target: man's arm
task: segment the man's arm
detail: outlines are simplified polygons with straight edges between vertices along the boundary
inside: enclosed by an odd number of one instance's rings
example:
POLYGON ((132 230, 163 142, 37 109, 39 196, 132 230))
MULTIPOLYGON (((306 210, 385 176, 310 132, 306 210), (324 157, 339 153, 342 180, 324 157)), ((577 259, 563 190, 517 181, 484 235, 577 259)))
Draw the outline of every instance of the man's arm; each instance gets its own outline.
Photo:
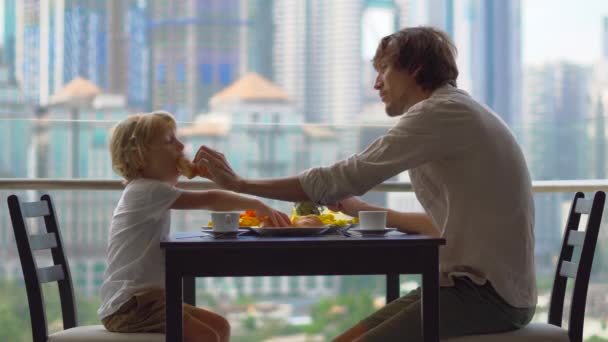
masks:
POLYGON ((400 231, 407 233, 414 233, 437 237, 441 235, 439 231, 434 225, 428 215, 424 213, 402 212, 374 205, 363 201, 355 197, 351 197, 343 200, 333 206, 330 206, 330 209, 342 212, 353 217, 358 217, 359 211, 387 211, 387 226, 396 228, 400 231))
POLYGON ((297 176, 291 176, 293 177, 254 180, 242 179, 238 182, 234 191, 241 193, 245 193, 261 197, 269 198, 286 201, 296 202, 309 200, 307 194, 305 193, 297 176))
POLYGON ((283 178, 252 180, 244 179, 238 176, 232 169, 226 160, 223 154, 205 146, 201 146, 193 162, 200 165, 201 175, 211 180, 221 187, 230 190, 240 193, 244 193, 262 197, 294 202, 308 200, 308 196, 304 191, 297 176, 283 178))

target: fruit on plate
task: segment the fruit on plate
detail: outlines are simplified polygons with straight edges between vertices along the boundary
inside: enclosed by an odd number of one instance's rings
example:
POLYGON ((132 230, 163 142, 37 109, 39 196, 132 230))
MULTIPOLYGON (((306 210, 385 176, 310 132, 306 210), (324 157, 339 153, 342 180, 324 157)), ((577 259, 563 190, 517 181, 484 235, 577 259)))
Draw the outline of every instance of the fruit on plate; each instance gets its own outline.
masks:
POLYGON ((260 221, 255 211, 253 210, 248 210, 241 214, 240 213, 239 226, 244 227, 258 226, 260 225, 260 221))
POLYGON ((295 210, 295 214, 299 216, 314 215, 320 215, 320 211, 318 206, 312 202, 310 201, 305 201, 301 202, 296 202, 294 206, 295 210))

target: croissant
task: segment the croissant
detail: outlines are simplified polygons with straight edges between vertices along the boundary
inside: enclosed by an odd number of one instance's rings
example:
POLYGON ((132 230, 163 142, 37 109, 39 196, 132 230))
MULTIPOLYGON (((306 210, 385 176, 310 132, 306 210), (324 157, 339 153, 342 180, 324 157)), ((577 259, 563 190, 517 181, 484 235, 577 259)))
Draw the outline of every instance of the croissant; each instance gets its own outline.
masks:
POLYGON ((188 158, 181 156, 183 157, 178 158, 177 164, 177 168, 180 174, 181 174, 189 179, 191 179, 198 175, 200 175, 200 171, 198 167, 193 163, 187 159, 188 158))

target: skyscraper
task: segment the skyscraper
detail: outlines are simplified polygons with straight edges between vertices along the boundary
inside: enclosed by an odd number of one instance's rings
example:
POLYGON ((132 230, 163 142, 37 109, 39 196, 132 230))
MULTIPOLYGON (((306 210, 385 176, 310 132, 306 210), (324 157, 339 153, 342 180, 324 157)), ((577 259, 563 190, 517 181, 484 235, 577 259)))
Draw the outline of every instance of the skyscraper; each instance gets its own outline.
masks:
POLYGON ((4 65, 7 69, 7 82, 15 82, 15 75, 16 45, 16 0, 4 0, 4 7, 3 44, 3 52, 1 57, 0 55, 0 60, 4 60, 4 62, 0 61, 0 64, 4 63, 4 65))
POLYGON ((152 0, 150 6, 150 38, 152 46, 151 66, 152 70, 152 91, 153 107, 168 110, 174 113, 179 120, 191 120, 196 114, 207 109, 209 98, 214 94, 231 83, 247 71, 257 71, 266 76, 271 78, 269 65, 272 48, 272 26, 268 22, 272 12, 271 1, 253 2, 242 0, 207 0, 203 1, 187 0, 172 1, 152 0))
POLYGON ((342 123, 349 122, 361 109, 361 21, 362 4, 358 1, 341 0, 331 1, 314 0, 308 1, 287 0, 275 2, 275 80, 294 100, 309 122, 342 123))
POLYGON ((471 59, 472 95, 478 100, 492 108, 511 127, 517 126, 521 110, 521 15, 520 0, 503 1, 499 0, 473 0, 471 9, 472 31, 471 44, 468 52, 471 59))
POLYGON ((372 61, 378 45, 382 38, 394 32, 398 29, 399 9, 394 0, 366 0, 364 6, 361 21, 361 42, 362 48, 361 55, 362 85, 363 105, 379 102, 378 92, 373 88, 377 74, 373 66, 372 61))
MULTIPOLYGON (((525 72, 523 94, 523 148, 533 180, 590 179, 593 166, 588 162, 590 149, 587 119, 589 109, 587 99, 588 72, 583 67, 566 63, 556 63, 527 67, 525 72)), ((540 194, 535 196, 536 218, 535 228, 537 264, 543 265, 538 270, 551 270, 554 253, 559 247, 562 235, 564 203, 568 203, 570 199, 564 194, 540 194)))
POLYGON ((432 26, 442 30, 452 37, 454 33, 454 0, 397 0, 401 7, 400 22, 400 27, 428 26, 432 26))
POLYGON ((16 45, 17 77, 22 83, 26 99, 31 102, 46 104, 52 94, 64 84, 79 76, 87 78, 103 87, 107 86, 107 18, 106 3, 93 0, 78 1, 73 0, 42 1, 36 0, 17 1, 16 45))
POLYGON ((145 33, 147 26, 144 9, 141 1, 131 0, 114 0, 108 1, 86 0, 59 0, 51 1, 29 0, 18 1, 8 0, 14 4, 15 20, 15 27, 12 31, 5 29, 5 34, 15 32, 15 76, 22 84, 26 100, 33 103, 47 104, 52 94, 72 80, 78 77, 86 78, 106 91, 123 95, 129 91, 137 91, 139 97, 134 100, 135 105, 143 106, 147 99, 148 72, 141 69, 147 67, 147 44, 145 33))

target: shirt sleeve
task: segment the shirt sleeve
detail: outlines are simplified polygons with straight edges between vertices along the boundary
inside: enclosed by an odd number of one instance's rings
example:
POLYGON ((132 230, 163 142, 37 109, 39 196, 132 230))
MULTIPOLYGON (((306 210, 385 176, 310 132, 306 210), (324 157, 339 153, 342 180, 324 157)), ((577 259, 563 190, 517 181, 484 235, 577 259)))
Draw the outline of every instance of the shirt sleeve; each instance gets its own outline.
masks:
POLYGON ((304 191, 313 202, 325 204, 334 203, 348 196, 364 194, 373 187, 402 172, 429 162, 452 156, 465 151, 475 143, 475 122, 472 111, 465 106, 449 100, 445 100, 438 103, 429 102, 407 113, 384 135, 373 142, 364 150, 330 166, 313 168, 300 173, 298 177, 304 191))
POLYGON ((163 213, 170 209, 173 204, 182 193, 182 190, 170 185, 163 182, 158 181, 151 184, 149 189, 148 206, 149 210, 153 210, 151 212, 154 218, 159 219, 163 213))

